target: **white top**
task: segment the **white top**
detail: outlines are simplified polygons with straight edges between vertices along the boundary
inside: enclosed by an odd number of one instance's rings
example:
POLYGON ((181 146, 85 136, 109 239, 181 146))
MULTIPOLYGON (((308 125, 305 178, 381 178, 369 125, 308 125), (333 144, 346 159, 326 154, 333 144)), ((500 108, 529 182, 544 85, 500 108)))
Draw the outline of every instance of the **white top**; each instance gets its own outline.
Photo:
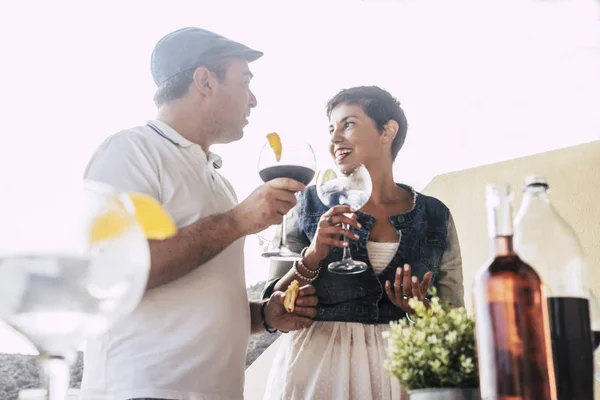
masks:
MULTIPOLYGON (((85 366, 82 387, 82 399, 121 400, 131 398, 168 398, 188 400, 220 400, 241 399, 243 395, 245 359, 250 329, 250 316, 244 275, 243 238, 228 247, 210 261, 180 279, 148 291, 135 311, 97 339, 88 341, 84 355, 85 366)), ((203 217, 228 210, 238 202, 231 186, 216 170, 221 159, 212 153, 207 156, 201 147, 187 140, 161 121, 150 121, 148 125, 120 132, 108 138, 95 153, 85 172, 85 177, 110 184, 121 190, 144 192, 155 197, 173 217, 178 227, 184 227, 203 217)))
POLYGON ((367 241, 367 249, 370 263, 376 274, 380 274, 389 264, 396 253, 399 243, 400 242, 379 242, 367 241))

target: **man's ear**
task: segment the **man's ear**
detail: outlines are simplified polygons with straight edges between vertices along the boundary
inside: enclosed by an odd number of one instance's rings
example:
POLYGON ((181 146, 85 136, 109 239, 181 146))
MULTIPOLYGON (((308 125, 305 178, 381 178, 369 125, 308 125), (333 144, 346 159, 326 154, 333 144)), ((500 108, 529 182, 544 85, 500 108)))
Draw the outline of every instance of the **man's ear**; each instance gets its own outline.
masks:
POLYGON ((194 72, 193 76, 193 80, 194 86, 199 92, 205 96, 209 96, 212 95, 215 89, 217 80, 213 73, 212 73, 205 67, 198 67, 194 72))
POLYGON ((393 141, 397 134, 399 129, 399 125, 397 121, 393 120, 390 120, 385 124, 384 129, 382 135, 383 140, 384 138, 384 143, 390 143, 393 141))

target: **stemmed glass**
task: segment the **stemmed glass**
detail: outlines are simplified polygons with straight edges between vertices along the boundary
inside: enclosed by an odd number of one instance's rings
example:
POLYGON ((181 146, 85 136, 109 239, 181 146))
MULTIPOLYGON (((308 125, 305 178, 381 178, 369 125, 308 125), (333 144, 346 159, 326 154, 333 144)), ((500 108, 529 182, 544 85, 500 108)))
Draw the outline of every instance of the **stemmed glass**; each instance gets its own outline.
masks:
POLYGON ((82 186, 63 188, 30 196, 4 197, 0 215, 3 227, 0 239, 0 318, 26 336, 39 351, 39 361, 49 400, 64 400, 67 395, 70 377, 70 366, 76 358, 76 350, 84 340, 105 331, 113 322, 132 311, 138 304, 144 292, 149 272, 150 260, 148 243, 142 228, 135 218, 135 207, 127 195, 118 193, 108 186, 86 181, 82 186))
MULTIPOLYGON (((283 136, 279 138, 280 148, 275 152, 269 143, 265 143, 260 152, 258 163, 258 171, 261 179, 265 182, 278 178, 290 178, 301 182, 306 185, 310 183, 314 176, 316 163, 315 156, 312 147, 305 141, 289 137, 283 136)), ((262 256, 268 258, 287 261, 293 261, 301 258, 301 255, 289 249, 286 244, 286 216, 283 216, 283 222, 278 227, 278 232, 270 250, 263 252, 262 256)))
MULTIPOLYGON (((345 205, 349 206, 355 210, 362 208, 368 201, 371 195, 372 189, 372 183, 370 175, 368 171, 363 164, 346 165, 344 164, 321 171, 317 174, 316 187, 318 196, 322 203, 328 207, 333 207, 339 205, 345 205)), ((350 250, 347 244, 343 250, 342 260, 328 264, 329 271, 339 274, 355 274, 363 272, 368 268, 366 263, 352 259, 350 250)), ((348 244, 348 238, 343 236, 344 243, 348 244)), ((343 224, 343 229, 349 229, 348 224, 343 224)))

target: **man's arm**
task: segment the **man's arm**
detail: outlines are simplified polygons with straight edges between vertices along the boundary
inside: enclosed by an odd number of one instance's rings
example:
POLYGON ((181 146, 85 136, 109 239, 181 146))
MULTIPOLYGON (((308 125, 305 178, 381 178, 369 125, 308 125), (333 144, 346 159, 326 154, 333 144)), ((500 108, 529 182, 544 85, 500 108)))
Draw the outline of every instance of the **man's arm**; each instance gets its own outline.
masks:
POLYGON ((181 277, 207 262, 236 240, 246 235, 259 232, 274 224, 281 223, 283 216, 297 203, 293 192, 305 190, 305 186, 300 182, 285 178, 279 178, 270 181, 257 189, 244 201, 226 213, 212 215, 201 219, 189 226, 184 228, 174 237, 161 241, 151 241, 151 269, 148 284, 148 288, 159 286, 181 277))
MULTIPOLYGON (((232 211, 226 213, 213 215, 199 220, 189 226, 179 229, 175 236, 164 240, 150 240, 151 267, 147 285, 148 289, 170 282, 188 273, 195 268, 207 262, 233 242, 243 236, 243 232, 236 223, 232 211)), ((84 178, 102 182, 112 186, 119 190, 145 193, 160 201, 159 167, 152 159, 146 141, 130 132, 122 132, 107 139, 98 149, 87 166, 84 178)))
POLYGON ((232 243, 246 234, 235 221, 233 211, 212 215, 179 230, 175 236, 162 240, 150 240, 151 267, 147 287, 149 289, 165 284, 187 274, 193 270, 209 261, 232 243))
POLYGON ((261 313, 261 308, 264 301, 250 301, 249 304, 251 316, 251 332, 252 334, 261 332, 265 330, 261 313))
MULTIPOLYGON (((183 276, 211 259, 236 240, 246 235, 259 232, 274 224, 281 223, 283 217, 296 203, 294 192, 305 190, 305 186, 299 182, 284 178, 278 178, 271 181, 258 188, 244 201, 230 211, 205 217, 180 230, 174 237, 160 241, 150 241, 151 267, 147 288, 152 288, 168 283, 183 276)), ((110 137, 97 151, 86 169, 85 178, 106 183, 121 191, 129 191, 146 193, 160 200, 160 182, 158 176, 158 167, 149 156, 144 142, 134 135, 126 133, 110 137)), ((192 198, 188 201, 202 201, 192 198)))

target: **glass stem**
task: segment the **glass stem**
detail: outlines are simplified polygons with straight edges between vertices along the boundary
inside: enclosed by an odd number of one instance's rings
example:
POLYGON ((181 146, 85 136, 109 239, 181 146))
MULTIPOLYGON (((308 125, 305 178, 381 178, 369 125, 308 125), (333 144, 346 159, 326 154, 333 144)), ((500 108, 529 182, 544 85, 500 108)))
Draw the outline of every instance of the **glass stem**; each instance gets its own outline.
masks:
MULTIPOLYGON (((347 236, 343 235, 343 241, 345 244, 343 248, 343 252, 342 261, 348 261, 352 260, 349 243, 347 236)), ((342 227, 344 231, 350 230, 349 229, 349 225, 347 224, 342 224, 342 227)))
POLYGON ((47 400, 66 400, 70 383, 70 363, 68 358, 64 355, 48 354, 41 353, 39 357, 39 361, 43 375, 44 386, 47 392, 47 400))

